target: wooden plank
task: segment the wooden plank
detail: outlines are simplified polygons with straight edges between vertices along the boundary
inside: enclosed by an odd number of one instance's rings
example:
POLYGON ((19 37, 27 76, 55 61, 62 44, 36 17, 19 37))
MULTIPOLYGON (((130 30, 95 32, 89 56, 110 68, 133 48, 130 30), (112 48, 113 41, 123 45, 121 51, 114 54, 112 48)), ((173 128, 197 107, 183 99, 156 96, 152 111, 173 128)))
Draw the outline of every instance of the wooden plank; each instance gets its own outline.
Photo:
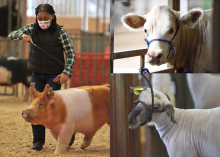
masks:
POLYGON ((140 67, 143 66, 144 68, 145 64, 145 57, 146 56, 142 55, 140 57, 140 67))
POLYGON ((133 98, 130 94, 130 86, 137 86, 138 84, 138 79, 137 74, 111 74, 111 107, 110 111, 111 115, 110 128, 110 156, 113 157, 129 157, 140 156, 140 148, 139 129, 132 130, 129 130, 128 125, 129 125, 128 120, 128 115, 130 112, 132 108, 133 104, 133 98))
MULTIPOLYGON (((114 27, 111 31, 111 25, 110 28, 110 38, 111 36, 110 43, 110 73, 114 73, 113 72, 114 64, 113 66, 114 60, 114 27)), ((111 16, 112 14, 113 16, 113 9, 110 9, 110 18, 111 16)), ((110 7, 114 7, 112 6, 111 5, 114 5, 114 0, 111 0, 112 2, 110 5, 110 7)), ((110 20, 111 22, 111 17, 110 20)))
POLYGON ((180 0, 173 0, 173 10, 180 11, 180 0))
POLYGON ((131 50, 118 52, 114 53, 114 59, 119 59, 131 57, 140 56, 142 55, 143 56, 147 53, 147 49, 138 49, 134 50, 131 50))
MULTIPOLYGON (((113 73, 113 70, 114 66, 113 64, 114 60, 114 35, 111 35, 110 48, 110 73, 113 73)), ((113 34, 114 34, 114 33, 113 32, 113 34)))
POLYGON ((220 20, 219 22, 220 14, 220 1, 218 0, 214 0, 214 15, 213 20, 214 18, 213 23, 213 40, 212 47, 213 45, 213 50, 212 61, 213 59, 212 66, 212 73, 219 73, 220 71, 220 50, 219 48, 220 42, 219 38, 220 34, 220 29, 219 31, 220 25, 220 20))
POLYGON ((155 73, 172 73, 173 69, 173 67, 170 68, 168 68, 163 70, 152 72, 155 73))
MULTIPOLYGON (((124 74, 126 75, 122 75, 124 80, 124 100, 125 116, 124 115, 125 120, 124 120, 126 128, 128 128, 129 125, 128 116, 131 111, 133 107, 133 97, 135 100, 139 97, 135 96, 131 96, 130 93, 130 86, 134 86, 139 85, 138 76, 137 74, 124 74)), ((138 128, 134 130, 125 129, 127 135, 128 135, 126 139, 127 149, 127 153, 129 153, 125 156, 132 157, 136 156, 139 157, 141 152, 140 149, 140 129, 138 128)))
POLYGON ((115 132, 117 131, 117 125, 115 123, 117 122, 116 115, 116 111, 114 103, 115 104, 116 104, 115 93, 113 89, 114 86, 115 88, 115 77, 113 77, 113 74, 110 74, 110 102, 111 106, 110 104, 110 155, 111 157, 116 156, 116 152, 117 148, 116 147, 117 145, 115 144, 116 138, 115 132))

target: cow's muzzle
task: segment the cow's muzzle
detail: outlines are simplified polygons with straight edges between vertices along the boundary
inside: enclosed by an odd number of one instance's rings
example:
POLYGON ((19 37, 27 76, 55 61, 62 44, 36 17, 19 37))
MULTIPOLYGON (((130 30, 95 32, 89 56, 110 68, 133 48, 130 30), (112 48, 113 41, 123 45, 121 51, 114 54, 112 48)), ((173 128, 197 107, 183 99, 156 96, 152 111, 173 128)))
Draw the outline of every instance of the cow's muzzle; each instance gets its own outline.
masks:
POLYGON ((152 52, 154 53, 149 52, 147 55, 147 57, 149 61, 149 63, 154 64, 160 64, 162 61, 162 57, 163 57, 162 53, 156 53, 152 52))

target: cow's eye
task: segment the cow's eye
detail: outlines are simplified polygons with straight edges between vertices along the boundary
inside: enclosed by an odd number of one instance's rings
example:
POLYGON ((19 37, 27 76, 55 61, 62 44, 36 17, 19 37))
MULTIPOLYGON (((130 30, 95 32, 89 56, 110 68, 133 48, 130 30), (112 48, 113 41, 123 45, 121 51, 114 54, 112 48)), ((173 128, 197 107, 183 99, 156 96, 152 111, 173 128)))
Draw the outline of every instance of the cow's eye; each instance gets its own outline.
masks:
POLYGON ((144 32, 147 33, 147 31, 148 30, 144 29, 144 32))
POLYGON ((169 34, 172 34, 174 32, 174 28, 171 28, 169 32, 169 34))

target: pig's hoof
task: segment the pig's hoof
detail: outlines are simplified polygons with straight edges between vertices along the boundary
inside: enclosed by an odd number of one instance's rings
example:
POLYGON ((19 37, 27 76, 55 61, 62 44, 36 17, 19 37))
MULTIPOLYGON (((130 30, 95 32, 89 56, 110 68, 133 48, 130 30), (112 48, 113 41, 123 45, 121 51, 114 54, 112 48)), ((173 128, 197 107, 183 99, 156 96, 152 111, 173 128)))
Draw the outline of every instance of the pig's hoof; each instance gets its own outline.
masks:
POLYGON ((52 154, 56 155, 63 154, 61 152, 57 151, 56 151, 52 154))
POLYGON ((56 152, 52 153, 55 155, 59 155, 60 154, 56 152))

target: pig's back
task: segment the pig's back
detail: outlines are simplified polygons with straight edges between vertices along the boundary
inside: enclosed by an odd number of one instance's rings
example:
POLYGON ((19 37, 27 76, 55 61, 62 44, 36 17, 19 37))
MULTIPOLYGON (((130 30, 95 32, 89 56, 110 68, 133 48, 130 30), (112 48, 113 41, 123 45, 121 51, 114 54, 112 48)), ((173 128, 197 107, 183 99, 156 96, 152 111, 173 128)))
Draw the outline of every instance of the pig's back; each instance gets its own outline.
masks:
POLYGON ((100 128, 100 127, 106 123, 110 125, 110 89, 108 85, 103 85, 101 86, 86 86, 78 88, 71 88, 63 90, 57 91, 56 90, 57 95, 59 95, 64 102, 66 106, 67 110, 67 123, 71 123, 70 124, 74 123, 75 125, 75 132, 81 132, 79 133, 89 134, 100 128))
POLYGON ((70 88, 68 89, 56 91, 56 94, 59 95, 65 104, 66 105, 67 113, 66 121, 67 125, 69 125, 75 127, 75 132, 79 132, 81 133, 88 134, 91 132, 90 131, 94 130, 94 124, 93 126, 94 120, 92 110, 92 104, 89 96, 87 91, 82 89, 72 88, 70 88))

